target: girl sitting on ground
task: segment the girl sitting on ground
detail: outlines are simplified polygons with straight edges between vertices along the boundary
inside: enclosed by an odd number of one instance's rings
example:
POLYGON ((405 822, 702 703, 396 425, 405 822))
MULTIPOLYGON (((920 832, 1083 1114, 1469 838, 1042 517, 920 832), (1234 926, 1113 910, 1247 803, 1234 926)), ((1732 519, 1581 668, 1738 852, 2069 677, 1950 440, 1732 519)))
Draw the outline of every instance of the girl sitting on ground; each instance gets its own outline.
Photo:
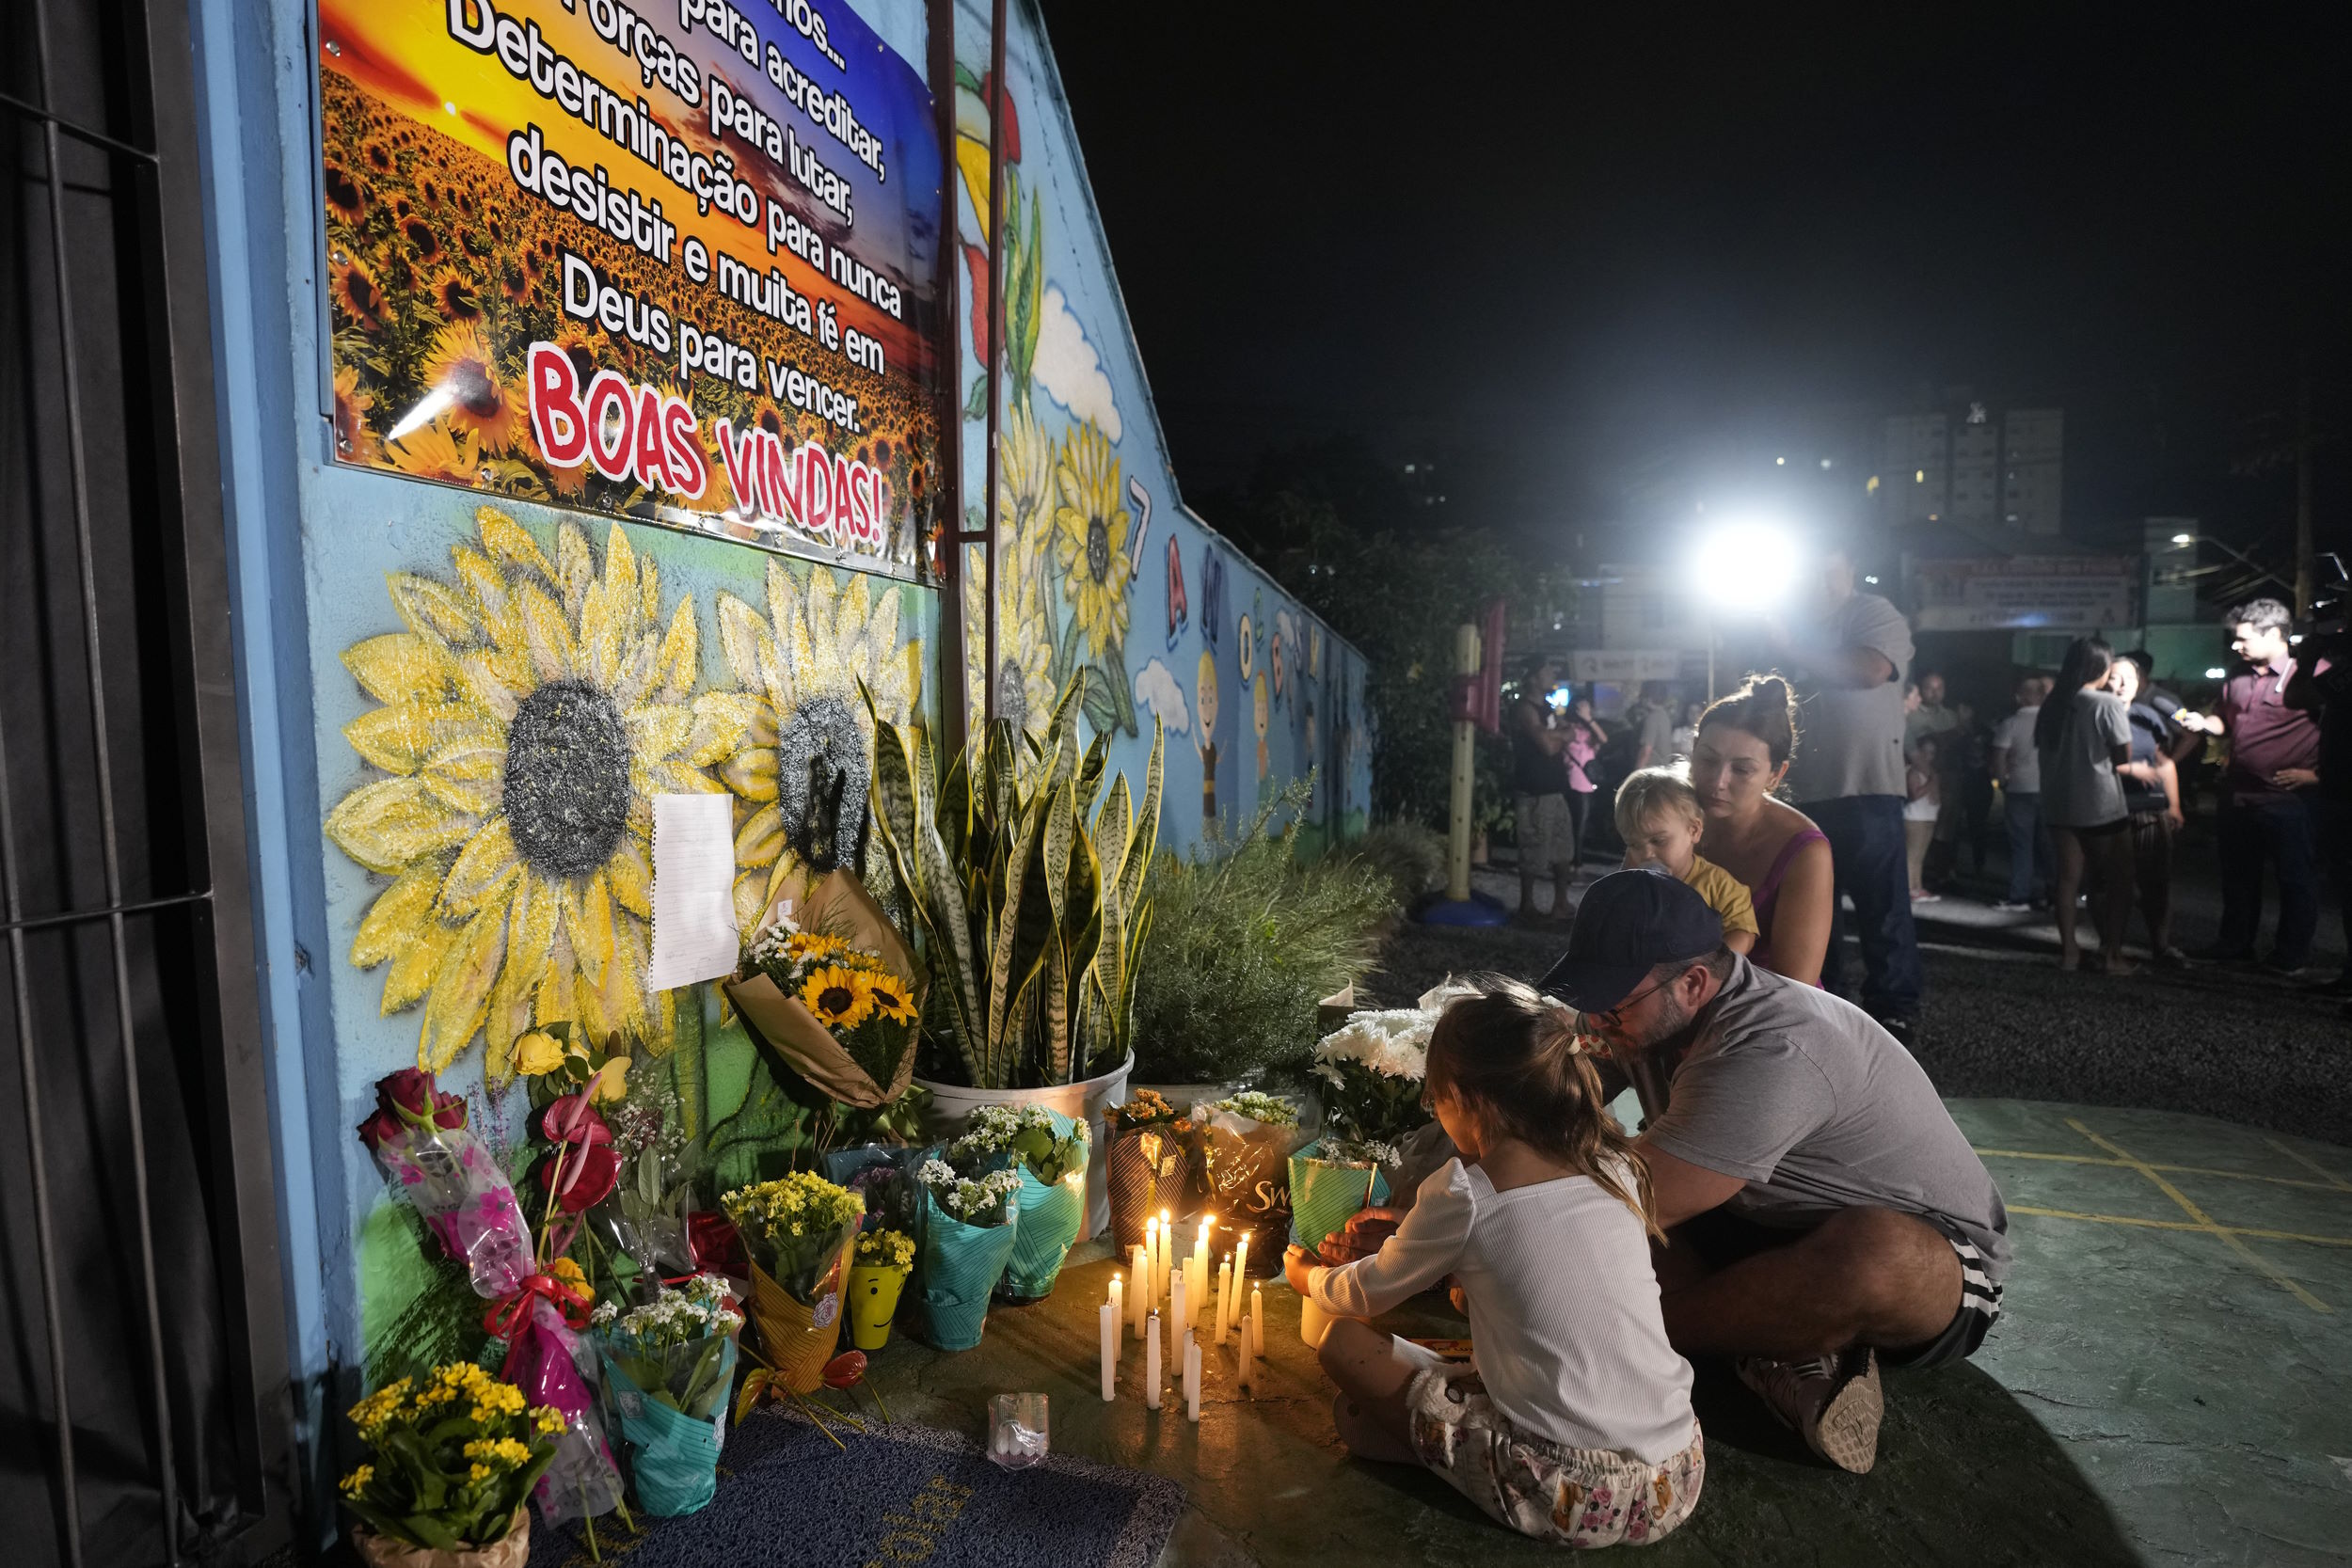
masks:
POLYGON ((1667 1341, 1648 1243, 1658 1236, 1644 1164, 1605 1111, 1599 1076, 1581 1046, 1573 1012, 1520 983, 1499 979, 1447 1007, 1431 1033, 1423 1097, 1459 1154, 1425 1180, 1405 1221, 1376 1254, 1333 1269, 1294 1245, 1284 1259, 1290 1284, 1336 1316, 1320 1349, 1321 1365, 1339 1388, 1333 1414, 1341 1439, 1360 1458, 1425 1465, 1502 1524, 1532 1537, 1581 1548, 1656 1540, 1677 1528, 1694 1507, 1705 1473, 1702 1441, 1690 1401, 1692 1369, 1667 1341), (1475 1362, 1468 1370, 1363 1323, 1453 1275, 1466 1299, 1475 1362))
POLYGON ((1627 847, 1623 868, 1658 867, 1692 887, 1723 922, 1724 944, 1739 954, 1750 953, 1759 930, 1747 888, 1728 872, 1697 853, 1706 824, 1695 791, 1676 768, 1660 767, 1637 770, 1619 787, 1614 801, 1615 825, 1627 847))

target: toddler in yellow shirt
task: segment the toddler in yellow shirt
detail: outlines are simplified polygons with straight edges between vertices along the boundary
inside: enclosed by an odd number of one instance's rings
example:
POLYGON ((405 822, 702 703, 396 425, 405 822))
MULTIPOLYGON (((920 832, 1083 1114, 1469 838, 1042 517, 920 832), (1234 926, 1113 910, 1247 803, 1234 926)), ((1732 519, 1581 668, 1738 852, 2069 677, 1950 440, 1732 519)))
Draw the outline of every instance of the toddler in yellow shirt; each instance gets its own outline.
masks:
POLYGON ((1722 919, 1725 945, 1741 954, 1751 951, 1759 932, 1748 889, 1725 870, 1696 853, 1705 822, 1694 790, 1677 770, 1663 767, 1644 768, 1631 774, 1619 788, 1614 800, 1615 824, 1627 847, 1624 867, 1660 866, 1692 887, 1722 919))

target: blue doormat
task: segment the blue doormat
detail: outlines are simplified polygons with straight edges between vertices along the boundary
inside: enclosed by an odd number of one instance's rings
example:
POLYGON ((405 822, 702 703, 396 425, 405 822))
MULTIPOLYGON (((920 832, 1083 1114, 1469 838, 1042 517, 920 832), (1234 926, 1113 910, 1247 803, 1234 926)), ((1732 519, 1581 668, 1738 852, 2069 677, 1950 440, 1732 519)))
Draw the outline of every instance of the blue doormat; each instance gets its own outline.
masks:
MULTIPOLYGON (((1152 1568, 1177 1524, 1185 1501, 1183 1487, 1160 1476, 1057 1454, 1025 1470, 1009 1473, 988 1460, 976 1441, 949 1432, 905 1425, 871 1425, 866 1434, 839 1426, 848 1449, 838 1449, 801 1417, 763 1409, 730 1434, 722 1457, 717 1496, 704 1511, 671 1520, 637 1515, 644 1535, 634 1538, 615 1514, 597 1520, 597 1540, 606 1562, 625 1561, 628 1568, 707 1568, 715 1564, 814 1564, 848 1568, 878 1562, 918 1568, 1152 1568)), ((593 1565, 579 1521, 549 1529, 534 1513, 529 1568, 593 1565)))

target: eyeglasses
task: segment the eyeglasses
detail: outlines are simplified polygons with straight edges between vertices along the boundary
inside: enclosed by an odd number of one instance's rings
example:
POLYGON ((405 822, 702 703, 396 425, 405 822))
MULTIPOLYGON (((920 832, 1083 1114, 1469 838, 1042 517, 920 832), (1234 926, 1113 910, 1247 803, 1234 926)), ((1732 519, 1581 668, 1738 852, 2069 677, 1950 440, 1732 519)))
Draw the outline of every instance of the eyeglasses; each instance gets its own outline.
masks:
POLYGON ((1624 1011, 1645 998, 1657 992, 1672 983, 1671 979, 1657 982, 1608 1009, 1585 1014, 1587 1021, 1603 1028, 1613 1030, 1622 1027, 1624 1011))

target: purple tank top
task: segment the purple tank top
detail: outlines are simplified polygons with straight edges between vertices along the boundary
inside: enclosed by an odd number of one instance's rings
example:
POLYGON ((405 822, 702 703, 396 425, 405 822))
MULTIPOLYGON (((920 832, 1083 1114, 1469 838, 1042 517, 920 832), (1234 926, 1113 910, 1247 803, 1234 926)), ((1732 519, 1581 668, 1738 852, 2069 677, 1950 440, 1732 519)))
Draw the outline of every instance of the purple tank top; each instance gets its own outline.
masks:
POLYGON ((1786 841, 1761 883, 1752 891, 1752 904, 1760 935, 1749 957, 1751 962, 1761 968, 1772 969, 1771 936, 1778 893, 1786 873, 1796 855, 1812 842, 1826 842, 1826 835, 1817 827, 1809 826, 1786 841))

